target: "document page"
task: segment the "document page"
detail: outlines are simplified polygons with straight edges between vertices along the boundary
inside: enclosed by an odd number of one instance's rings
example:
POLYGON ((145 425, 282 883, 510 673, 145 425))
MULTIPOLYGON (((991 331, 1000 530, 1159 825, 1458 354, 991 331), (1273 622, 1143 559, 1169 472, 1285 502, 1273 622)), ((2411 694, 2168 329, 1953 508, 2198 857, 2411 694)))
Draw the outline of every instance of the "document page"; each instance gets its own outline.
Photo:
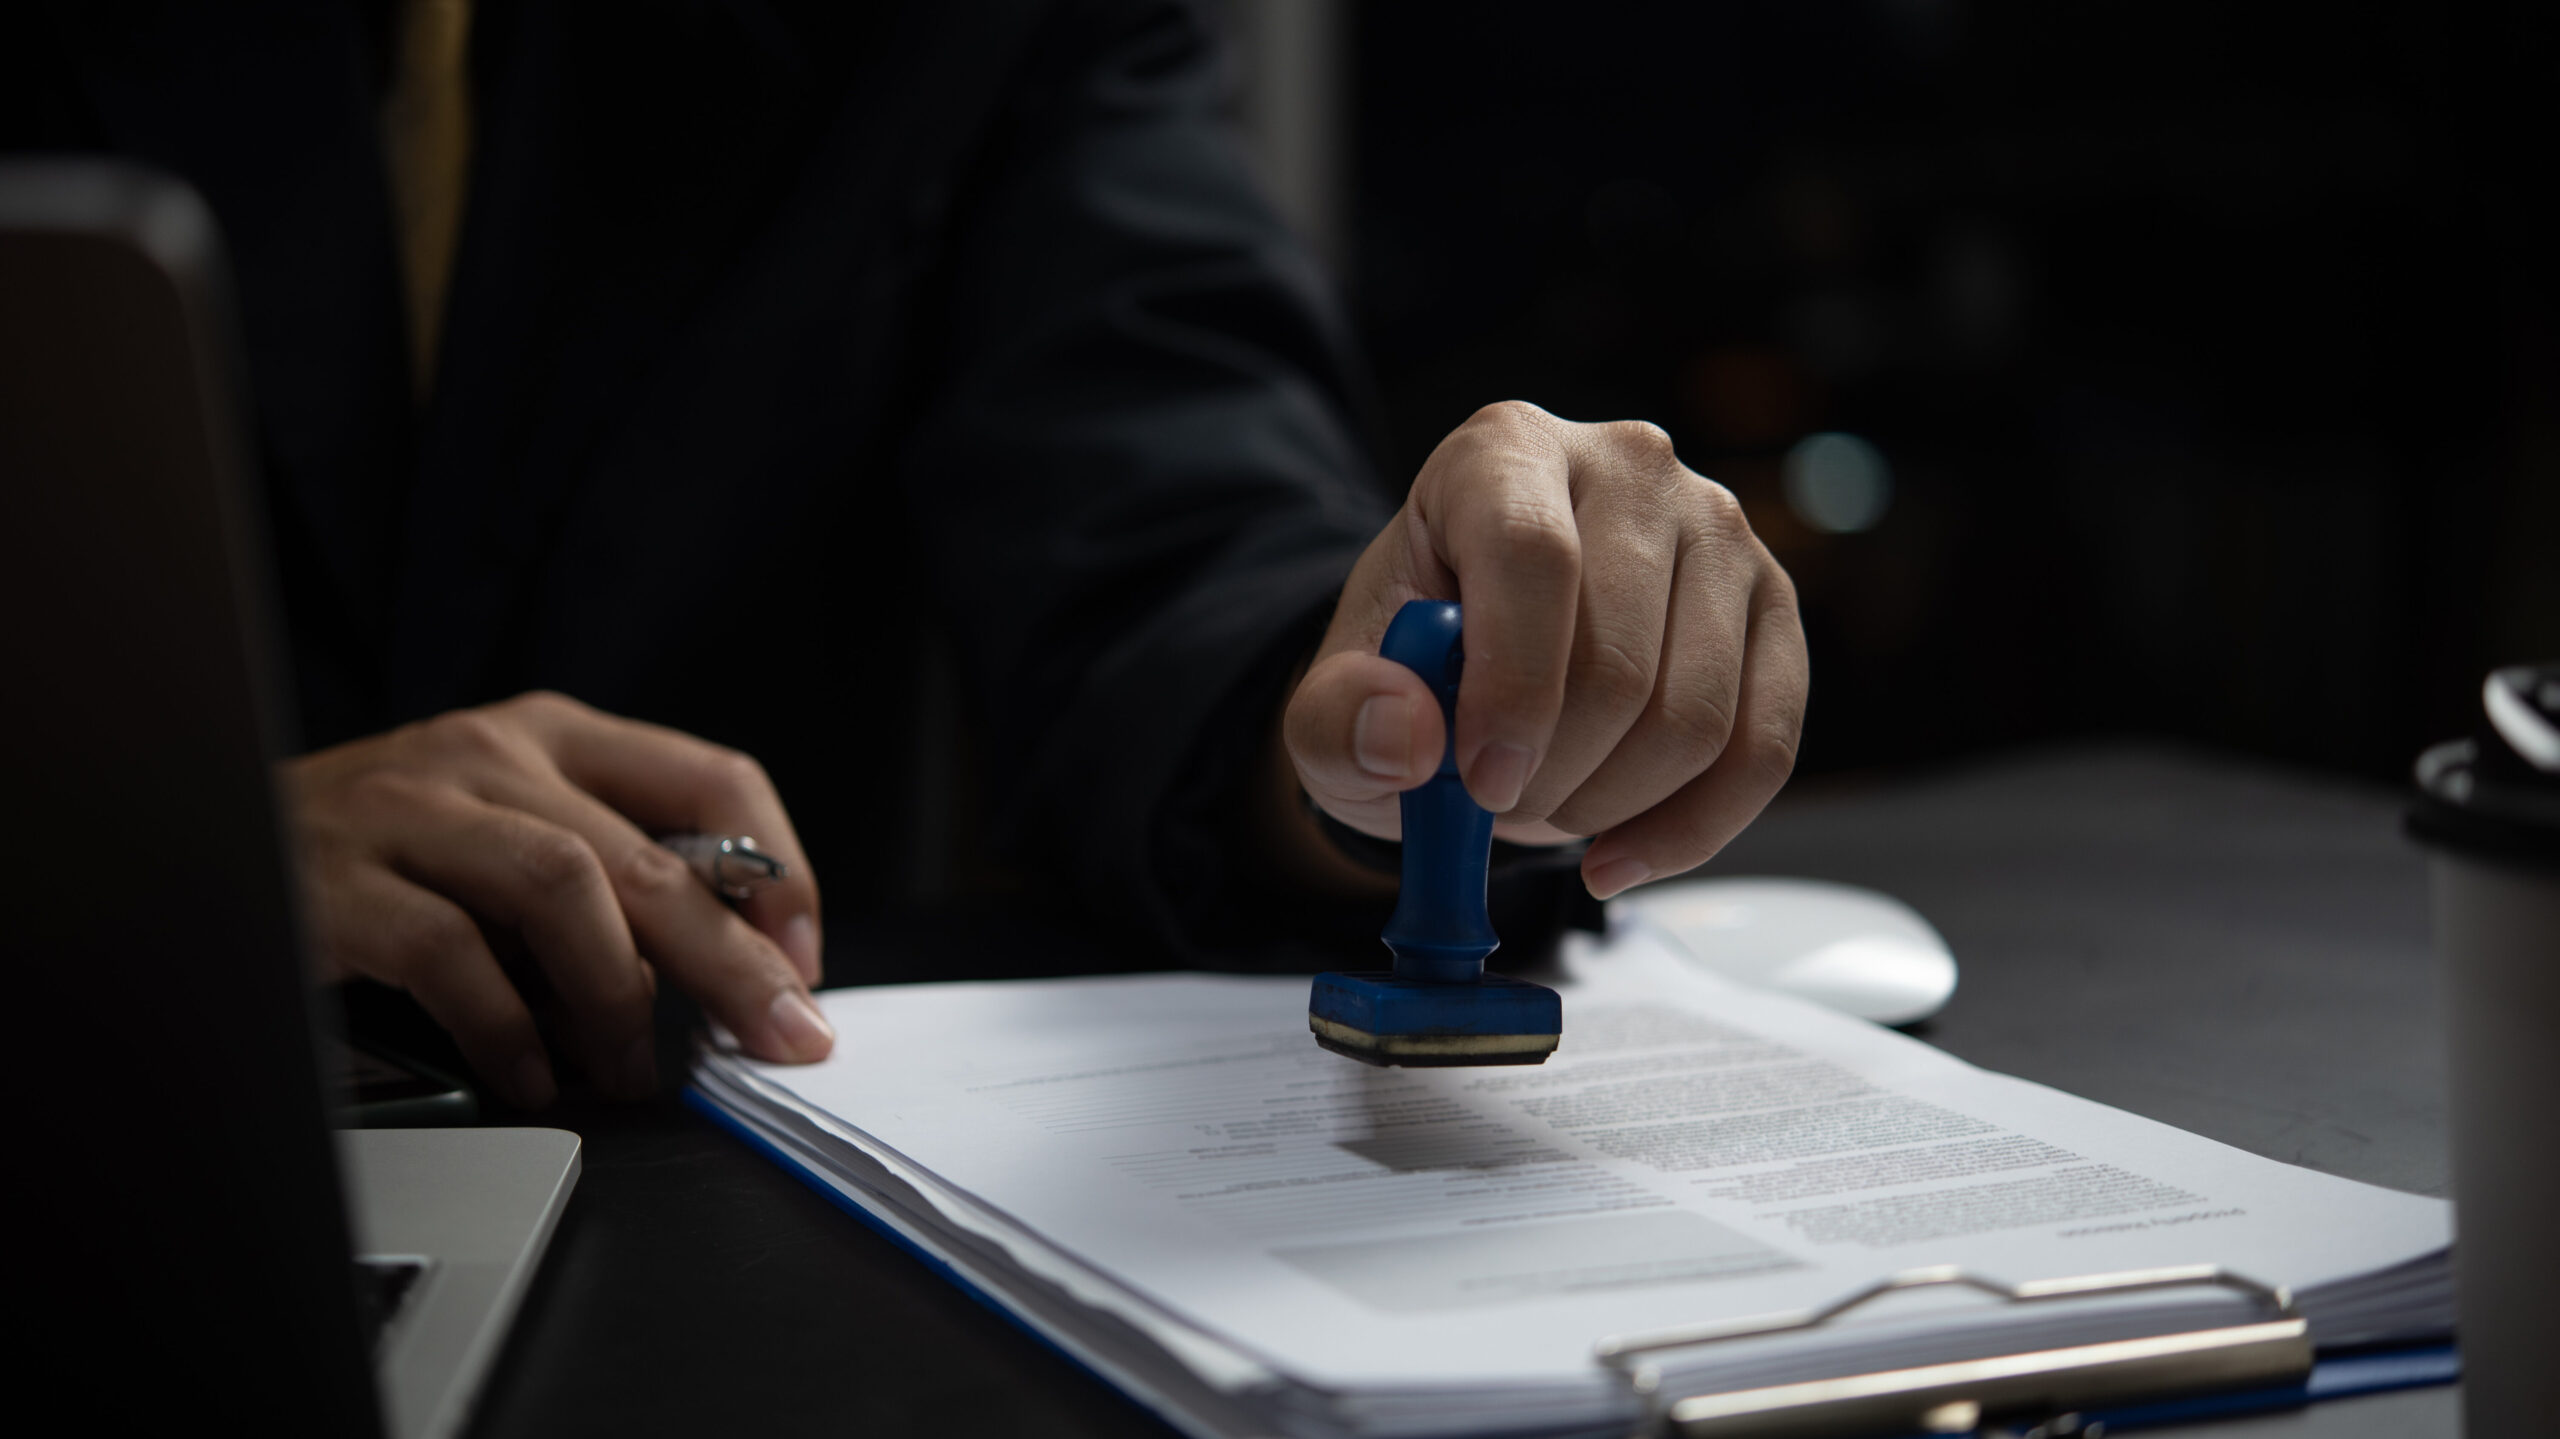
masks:
MULTIPOLYGON (((736 1063, 762 1083, 849 1124, 939 1181, 1180 1317, 1315 1386, 1593 1384, 1592 1345, 1603 1336, 1816 1306, 1897 1269, 1953 1263, 2008 1281, 2205 1261, 2299 1289, 2426 1258, 2450 1242, 2447 1205, 2292 1168, 2051 1090, 1976 1069, 1907 1036, 1705 975, 1669 942, 1640 930, 1572 954, 1562 1049, 1542 1067, 1376 1069, 1318 1049, 1305 1028, 1307 980, 1176 975, 877 988, 819 996, 840 1037, 833 1059, 808 1067, 736 1063)), ((2321 1333, 2332 1344, 2384 1336, 2321 1333)))

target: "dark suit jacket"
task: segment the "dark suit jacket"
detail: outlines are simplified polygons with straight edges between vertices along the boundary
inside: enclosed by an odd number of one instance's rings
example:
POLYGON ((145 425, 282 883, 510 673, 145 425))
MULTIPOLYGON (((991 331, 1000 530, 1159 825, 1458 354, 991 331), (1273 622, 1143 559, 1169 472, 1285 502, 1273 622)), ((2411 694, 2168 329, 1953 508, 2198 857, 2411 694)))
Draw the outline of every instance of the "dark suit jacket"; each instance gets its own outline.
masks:
POLYGON ((377 128, 388 7, 343 0, 61 4, 13 22, 0 132, 12 148, 113 150, 192 179, 222 219, 233 254, 307 743, 315 747, 540 685, 744 748, 764 759, 800 823, 834 911, 912 897, 951 853, 1047 880, 1176 954, 1212 946, 1252 882, 1233 862, 1240 779, 1344 574, 1389 508, 1353 437, 1344 338, 1313 265, 1259 196, 1217 111, 1217 63, 1196 15, 1168 0, 865 3, 861 0, 479 1, 472 50, 477 146, 437 375, 422 413, 412 404, 377 128))

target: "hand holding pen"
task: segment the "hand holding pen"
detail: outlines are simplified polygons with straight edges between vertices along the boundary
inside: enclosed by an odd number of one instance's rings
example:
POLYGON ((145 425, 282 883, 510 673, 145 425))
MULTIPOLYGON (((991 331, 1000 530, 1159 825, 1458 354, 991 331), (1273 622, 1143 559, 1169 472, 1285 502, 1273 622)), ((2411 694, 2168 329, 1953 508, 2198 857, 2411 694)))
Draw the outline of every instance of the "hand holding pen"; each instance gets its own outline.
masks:
POLYGON ((310 929, 326 980, 361 975, 407 991, 455 1038, 474 1071, 508 1101, 535 1108, 555 1095, 554 1046, 565 1046, 605 1093, 640 1097, 656 1090, 651 998, 660 980, 676 984, 757 1057, 785 1061, 823 1058, 834 1036, 808 995, 820 972, 819 893, 788 816, 764 771, 744 755, 670 729, 620 718, 554 694, 537 694, 452 713, 287 762, 281 780, 295 824, 310 929), (533 961, 563 1005, 567 1020, 545 1033, 496 956, 515 950, 533 961))

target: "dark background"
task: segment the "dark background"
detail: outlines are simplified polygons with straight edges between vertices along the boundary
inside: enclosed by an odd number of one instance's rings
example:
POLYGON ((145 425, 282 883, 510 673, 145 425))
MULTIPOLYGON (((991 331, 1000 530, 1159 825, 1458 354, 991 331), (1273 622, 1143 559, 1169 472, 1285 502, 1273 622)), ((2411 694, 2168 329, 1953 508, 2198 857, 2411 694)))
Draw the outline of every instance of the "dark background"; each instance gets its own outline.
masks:
POLYGON ((2531 139, 2559 79, 2550 7, 1802 0, 1351 3, 1338 16, 1340 197, 1331 240, 1382 390, 1390 472, 1408 477, 1436 439, 1483 402, 1516 395, 1575 419, 1649 417, 1669 428, 1689 464, 1732 488, 1800 586, 1816 670, 1804 770, 1894 765, 2088 733, 2148 733, 2389 779, 2428 741, 2466 728, 2487 666, 2560 655, 2560 345, 2554 345, 2552 153, 2531 139), (1789 452, 1820 431, 1859 436, 1889 478, 1889 504, 1867 529, 1829 534, 1787 498, 1789 452))

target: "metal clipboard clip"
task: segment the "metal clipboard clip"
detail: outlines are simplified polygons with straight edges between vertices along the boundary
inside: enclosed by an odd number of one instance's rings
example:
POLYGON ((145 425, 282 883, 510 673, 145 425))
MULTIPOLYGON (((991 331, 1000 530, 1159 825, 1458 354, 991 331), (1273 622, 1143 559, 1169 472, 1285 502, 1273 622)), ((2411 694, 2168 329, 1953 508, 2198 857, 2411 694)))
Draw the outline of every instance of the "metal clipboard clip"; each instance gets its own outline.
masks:
POLYGON ((1817 1309, 1606 1338, 1594 1347, 1597 1360, 1626 1380, 1645 1406, 1635 1435, 1711 1439, 1748 1434, 1755 1439, 1824 1439, 1828 1436, 1978 1433, 1993 1425, 2032 1424, 2029 1434, 2097 1436, 2099 1426, 2082 1427, 2076 1411, 2211 1393, 2301 1385, 2314 1360, 2307 1324, 2287 1291, 2209 1265, 2189 1265, 2003 1284, 1948 1265, 1900 1272, 1817 1309), (2219 1287, 2259 1300, 2267 1317, 2241 1324, 1707 1394, 1665 1396, 1660 1358, 1666 1353, 1738 1339, 1814 1329, 1889 1293, 1944 1286, 1966 1287, 2017 1304, 2181 1288, 2219 1287))

